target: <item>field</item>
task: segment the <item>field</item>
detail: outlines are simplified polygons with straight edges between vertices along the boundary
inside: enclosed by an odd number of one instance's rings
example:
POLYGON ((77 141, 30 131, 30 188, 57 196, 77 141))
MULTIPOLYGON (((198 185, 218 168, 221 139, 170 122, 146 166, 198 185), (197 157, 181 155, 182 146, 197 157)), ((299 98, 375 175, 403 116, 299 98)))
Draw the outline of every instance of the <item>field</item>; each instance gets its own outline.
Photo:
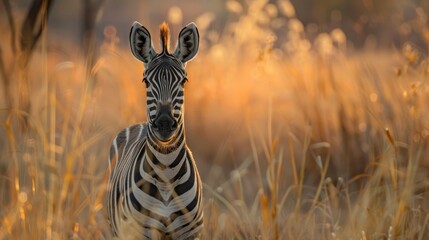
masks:
MULTIPOLYGON (((202 239, 429 239, 429 59, 426 55, 429 44, 429 20, 412 27, 421 30, 426 45, 420 46, 406 40, 400 47, 369 48, 356 49, 350 46, 346 34, 339 28, 319 33, 313 38, 308 37, 304 25, 295 15, 293 6, 286 0, 276 5, 261 0, 247 1, 244 9, 237 1, 228 1, 227 8, 233 15, 221 33, 209 28, 214 16, 206 13, 195 20, 202 38, 199 54, 187 67, 189 79, 185 92, 187 141, 196 159, 204 185, 204 206, 205 226, 202 239)), ((96 55, 94 62, 80 53, 79 47, 56 36, 49 35, 49 29, 44 31, 27 64, 22 64, 25 53, 9 47, 12 34, 6 20, 0 20, 0 29, 5 36, 0 40, 0 79, 0 218, 0 239, 111 239, 110 230, 106 218, 104 197, 107 177, 107 154, 112 139, 123 128, 146 119, 145 87, 142 81, 143 65, 134 58, 127 47, 117 44, 117 30, 112 26, 104 28, 104 38, 92 50, 96 55)), ((173 10, 169 19, 174 43, 181 26, 173 10)), ((150 28, 156 47, 158 22, 150 28)))

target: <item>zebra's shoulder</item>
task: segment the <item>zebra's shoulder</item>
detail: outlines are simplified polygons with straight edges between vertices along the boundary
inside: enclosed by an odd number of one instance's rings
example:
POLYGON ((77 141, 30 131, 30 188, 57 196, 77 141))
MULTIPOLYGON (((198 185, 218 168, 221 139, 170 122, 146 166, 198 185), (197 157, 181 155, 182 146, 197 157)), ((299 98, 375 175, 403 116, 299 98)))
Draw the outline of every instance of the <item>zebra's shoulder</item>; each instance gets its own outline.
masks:
POLYGON ((118 154, 123 152, 131 147, 136 144, 143 144, 146 139, 147 135, 148 127, 147 123, 142 123, 138 124, 132 125, 120 131, 113 140, 111 145, 109 157, 112 160, 115 156, 118 157, 118 154))
POLYGON ((148 124, 146 123, 138 123, 140 124, 135 124, 121 130, 117 135, 114 140, 114 143, 115 141, 117 145, 122 145, 127 143, 131 140, 132 141, 138 140, 137 139, 141 140, 145 140, 147 135, 148 128, 148 124))

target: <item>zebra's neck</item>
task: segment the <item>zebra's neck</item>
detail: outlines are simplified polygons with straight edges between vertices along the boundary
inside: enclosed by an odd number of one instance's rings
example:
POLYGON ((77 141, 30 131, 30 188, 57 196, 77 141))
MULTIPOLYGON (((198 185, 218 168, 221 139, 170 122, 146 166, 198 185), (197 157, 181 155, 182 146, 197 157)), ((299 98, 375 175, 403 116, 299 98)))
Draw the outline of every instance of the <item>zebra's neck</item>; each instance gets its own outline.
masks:
POLYGON ((181 149, 182 149, 186 146, 185 137, 184 126, 183 122, 178 126, 176 135, 168 142, 163 142, 158 139, 153 131, 150 123, 149 125, 147 142, 146 147, 146 152, 154 156, 160 163, 166 167, 170 165, 176 160, 181 149))

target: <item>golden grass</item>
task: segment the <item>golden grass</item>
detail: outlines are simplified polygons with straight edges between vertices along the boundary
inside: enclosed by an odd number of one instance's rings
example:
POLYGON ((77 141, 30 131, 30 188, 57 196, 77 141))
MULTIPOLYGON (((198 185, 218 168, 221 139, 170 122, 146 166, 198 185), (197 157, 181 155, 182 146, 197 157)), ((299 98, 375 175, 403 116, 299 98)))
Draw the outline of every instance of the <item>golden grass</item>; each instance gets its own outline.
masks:
MULTIPOLYGON (((331 34, 322 34, 313 42, 305 38, 302 27, 288 1, 281 1, 280 9, 263 1, 250 1, 246 11, 236 2, 229 2, 228 8, 238 14, 237 20, 228 24, 222 36, 205 28, 200 29, 202 44, 199 56, 188 65, 189 81, 186 92, 186 114, 187 140, 196 158, 204 183, 205 239, 427 239, 429 235, 428 223, 429 111, 426 106, 429 100, 429 61, 411 45, 406 45, 403 51, 348 52, 344 37, 339 29, 331 34), (276 42, 278 29, 288 29, 288 39, 280 43, 276 42), (289 18, 279 18, 281 13, 289 18)), ((109 227, 106 221, 104 197, 109 143, 121 128, 145 119, 144 86, 141 82, 142 65, 132 58, 128 49, 123 49, 108 41, 101 46, 99 59, 88 76, 84 59, 70 52, 48 50, 49 42, 45 38, 28 68, 23 70, 13 68, 11 75, 17 82, 27 73, 30 81, 32 112, 23 112, 15 108, 0 110, 0 239, 110 239, 109 227), (21 123, 28 117, 28 128, 24 130, 21 123)), ((207 14, 198 20, 204 27, 211 18, 207 14)), ((13 65, 15 57, 6 52, 3 56, 13 65)), ((13 96, 20 90, 12 85, 13 96)))

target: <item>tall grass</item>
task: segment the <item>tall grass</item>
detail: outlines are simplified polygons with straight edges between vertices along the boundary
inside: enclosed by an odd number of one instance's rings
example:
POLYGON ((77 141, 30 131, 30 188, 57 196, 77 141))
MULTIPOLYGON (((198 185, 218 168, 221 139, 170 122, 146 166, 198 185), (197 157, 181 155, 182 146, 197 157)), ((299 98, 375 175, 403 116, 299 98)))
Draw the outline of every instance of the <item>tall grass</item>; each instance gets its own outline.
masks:
MULTIPOLYGON (((347 48, 347 39, 340 29, 320 34, 313 40, 307 38, 303 24, 297 19, 292 5, 286 0, 276 5, 259 0, 254 0, 245 5, 230 0, 227 5, 232 18, 221 35, 208 27, 214 16, 206 14, 196 20, 199 25, 202 45, 198 57, 188 65, 189 82, 186 91, 186 114, 187 140, 196 158, 204 184, 205 239, 425 239, 429 237, 428 192, 428 157, 429 113, 426 107, 429 100, 429 60, 413 44, 406 44, 401 51, 352 51, 347 48)), ((0 239, 102 239, 111 237, 105 215, 104 193, 107 176, 107 153, 110 142, 120 129, 146 118, 144 86, 141 82, 142 66, 132 58, 129 50, 118 47, 114 28, 107 28, 98 60, 88 72, 81 56, 44 38, 28 67, 32 108, 30 112, 3 108, 1 112, 0 151, 0 239), (29 127, 25 132, 19 123, 28 118, 29 127)), ((19 72, 12 72, 15 80, 20 81, 19 72)), ((19 88, 11 86, 13 96, 19 92, 19 88)), ((2 55, 7 59, 14 57, 6 52, 2 55)), ((172 23, 173 30, 183 27, 172 23)))

